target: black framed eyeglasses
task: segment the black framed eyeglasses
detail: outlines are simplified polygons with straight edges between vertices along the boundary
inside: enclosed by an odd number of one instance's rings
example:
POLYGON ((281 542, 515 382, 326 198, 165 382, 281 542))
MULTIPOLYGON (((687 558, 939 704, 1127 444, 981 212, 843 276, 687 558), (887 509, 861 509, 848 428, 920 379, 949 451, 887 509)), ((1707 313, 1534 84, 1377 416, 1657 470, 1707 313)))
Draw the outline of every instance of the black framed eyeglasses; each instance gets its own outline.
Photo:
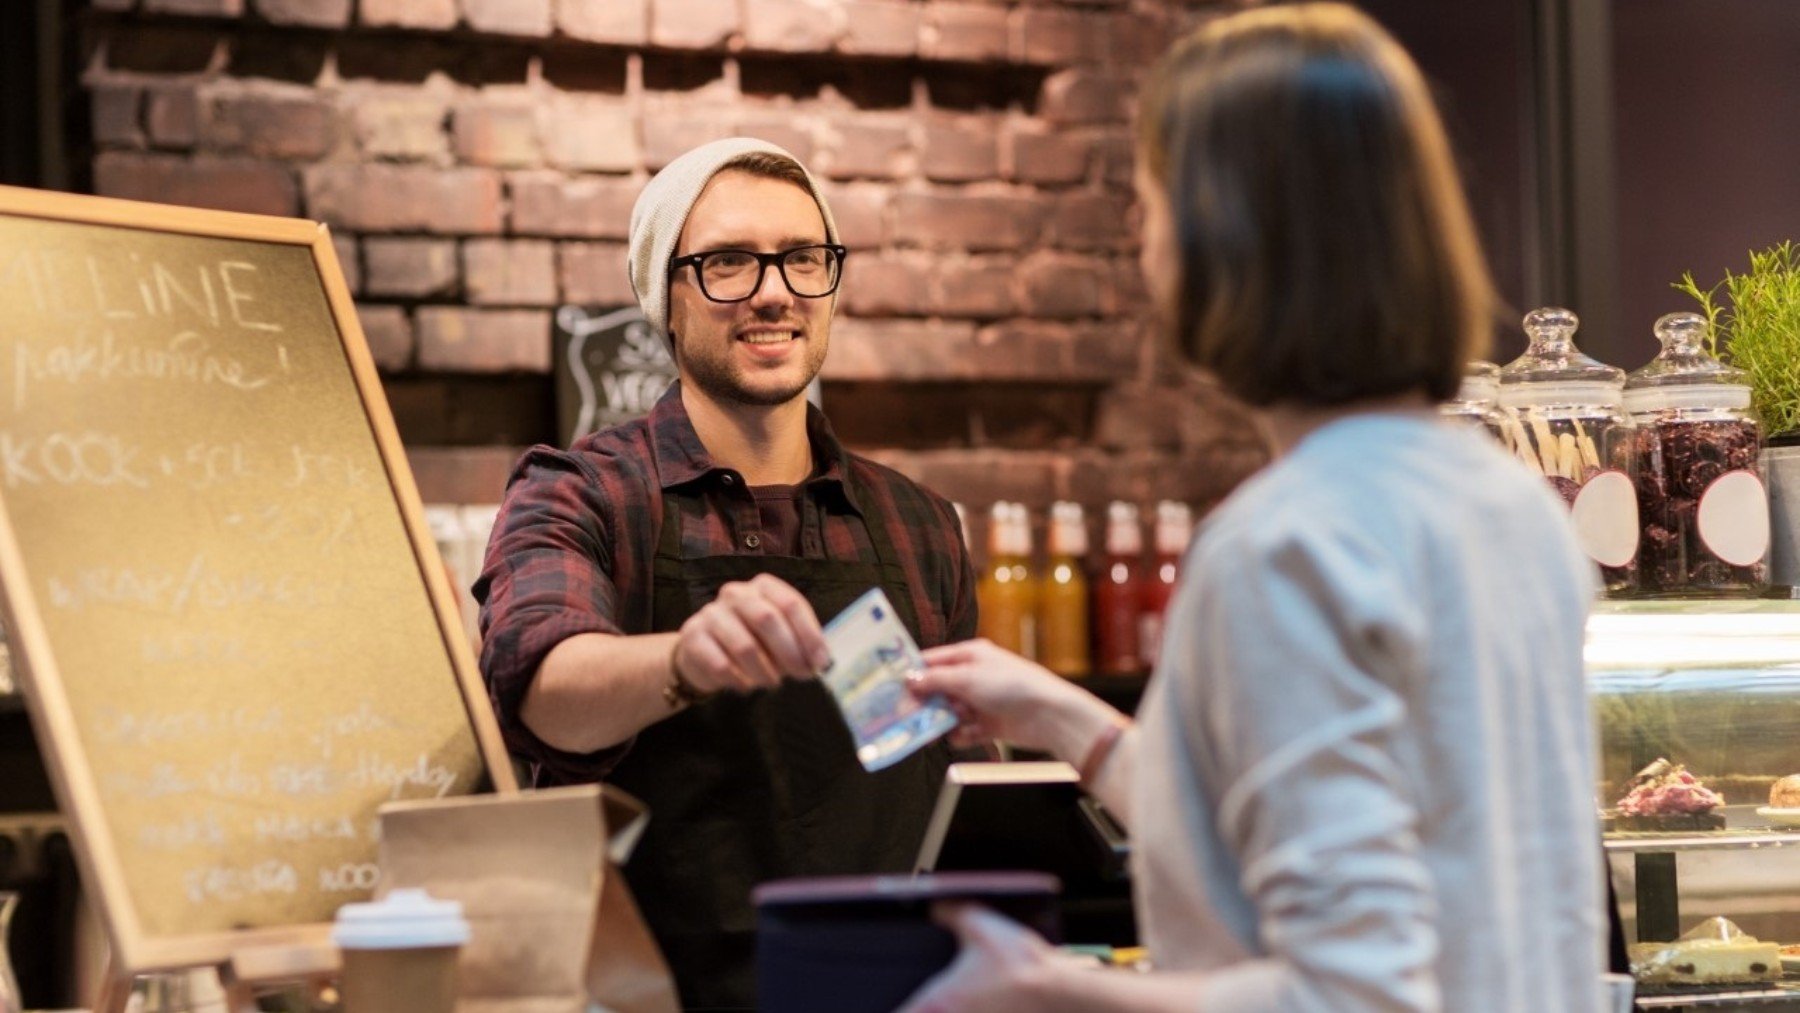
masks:
POLYGON ((671 277, 683 267, 692 266, 702 294, 712 302, 730 303, 748 300, 761 288, 768 268, 774 264, 789 290, 797 297, 816 298, 831 295, 838 286, 847 249, 843 245, 820 244, 796 247, 772 253, 738 249, 726 249, 706 251, 673 258, 669 267, 671 277))

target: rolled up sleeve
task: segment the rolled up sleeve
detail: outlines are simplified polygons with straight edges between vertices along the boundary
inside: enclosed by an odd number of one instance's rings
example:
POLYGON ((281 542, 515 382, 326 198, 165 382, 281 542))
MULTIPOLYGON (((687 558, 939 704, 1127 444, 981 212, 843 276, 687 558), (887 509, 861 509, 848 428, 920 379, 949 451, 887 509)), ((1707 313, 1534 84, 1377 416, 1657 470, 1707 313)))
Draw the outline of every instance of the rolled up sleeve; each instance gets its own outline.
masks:
POLYGON ((596 475, 571 454, 535 447, 516 466, 487 547, 483 570, 472 591, 481 605, 481 668, 508 750, 542 767, 555 782, 592 781, 603 775, 630 745, 624 744, 588 754, 567 753, 546 744, 523 723, 519 714, 526 694, 547 653, 565 639, 583 633, 620 633, 618 592, 611 574, 612 558, 606 490, 596 475))

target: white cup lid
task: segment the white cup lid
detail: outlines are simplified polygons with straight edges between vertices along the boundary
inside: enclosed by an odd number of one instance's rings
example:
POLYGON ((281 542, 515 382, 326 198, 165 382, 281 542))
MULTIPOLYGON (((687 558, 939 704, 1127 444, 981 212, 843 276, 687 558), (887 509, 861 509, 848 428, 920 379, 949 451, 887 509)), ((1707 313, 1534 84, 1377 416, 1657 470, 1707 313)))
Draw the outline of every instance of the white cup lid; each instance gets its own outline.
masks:
POLYGON ((379 901, 347 904, 339 909, 332 934, 333 942, 343 949, 396 949, 459 946, 468 942, 470 930, 460 902, 434 899, 423 889, 396 889, 379 901))

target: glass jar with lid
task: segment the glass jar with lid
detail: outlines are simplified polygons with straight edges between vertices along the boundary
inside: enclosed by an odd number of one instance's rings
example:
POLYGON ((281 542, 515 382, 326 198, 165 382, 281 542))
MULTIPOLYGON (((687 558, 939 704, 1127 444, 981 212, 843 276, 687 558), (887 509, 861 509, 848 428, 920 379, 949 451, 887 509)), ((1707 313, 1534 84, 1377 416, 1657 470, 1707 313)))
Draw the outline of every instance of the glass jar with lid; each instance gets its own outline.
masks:
POLYGON ((1456 395, 1439 406, 1440 415, 1448 419, 1484 429, 1497 440, 1503 440, 1504 415, 1499 406, 1499 369, 1495 364, 1475 359, 1467 365, 1462 383, 1456 395))
POLYGON ((1747 373, 1715 359, 1706 349, 1707 321, 1693 312, 1664 315, 1654 326, 1662 351, 1626 379, 1625 404, 1636 425, 1637 484, 1642 528, 1639 560, 1641 592, 1658 595, 1754 595, 1766 588, 1770 529, 1768 499, 1759 461, 1763 429, 1752 407, 1747 373))
POLYGON ((1540 308, 1526 315, 1523 322, 1529 342, 1526 352, 1500 370, 1500 405, 1505 411, 1501 441, 1522 461, 1544 476, 1569 506, 1581 546, 1599 567, 1603 584, 1610 595, 1627 595, 1636 590, 1639 530, 1634 471, 1635 438, 1623 402, 1624 372, 1579 352, 1572 339, 1580 323, 1574 312, 1559 308, 1540 308))

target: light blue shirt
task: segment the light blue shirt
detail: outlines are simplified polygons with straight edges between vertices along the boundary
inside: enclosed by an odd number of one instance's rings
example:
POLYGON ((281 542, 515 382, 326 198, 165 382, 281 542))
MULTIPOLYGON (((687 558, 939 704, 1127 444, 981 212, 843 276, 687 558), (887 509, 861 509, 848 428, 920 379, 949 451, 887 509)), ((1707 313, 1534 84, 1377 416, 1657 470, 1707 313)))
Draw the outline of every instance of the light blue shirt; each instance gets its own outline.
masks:
POLYGON ((1452 1011, 1456 1013, 1583 1013, 1603 1009, 1604 930, 1600 833, 1593 804, 1595 750, 1582 664, 1583 628, 1596 581, 1571 534, 1566 511, 1544 482, 1479 435, 1421 415, 1357 415, 1317 430, 1219 506, 1190 549, 1133 747, 1134 876, 1145 937, 1158 969, 1214 969, 1195 1008, 1210 1011, 1452 1011))

